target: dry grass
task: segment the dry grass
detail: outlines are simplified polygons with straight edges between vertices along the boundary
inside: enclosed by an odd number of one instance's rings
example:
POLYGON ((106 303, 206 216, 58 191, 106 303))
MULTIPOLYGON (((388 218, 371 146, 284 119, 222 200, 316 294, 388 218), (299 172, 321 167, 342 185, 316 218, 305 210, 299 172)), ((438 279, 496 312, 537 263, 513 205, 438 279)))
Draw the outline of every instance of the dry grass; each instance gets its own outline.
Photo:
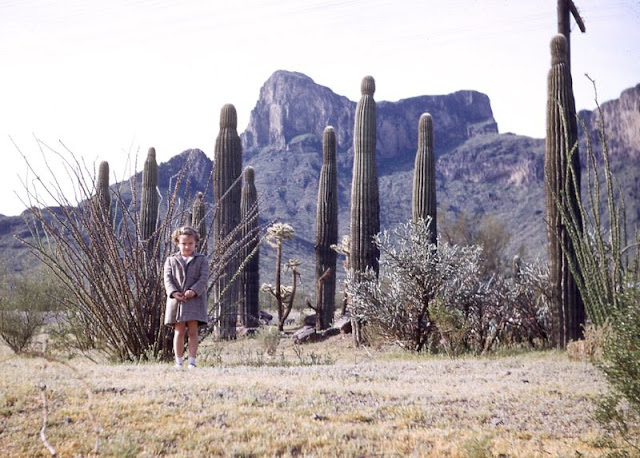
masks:
POLYGON ((261 339, 245 339, 225 344, 206 341, 201 347, 200 367, 194 371, 176 370, 169 364, 97 364, 82 358, 66 359, 64 363, 32 357, 13 357, 7 347, 0 348, 0 358, 4 360, 0 377, 0 448, 5 456, 48 456, 39 435, 43 420, 41 384, 46 384, 48 411, 46 436, 60 456, 89 456, 97 449, 101 456, 509 456, 600 456, 605 452, 596 446, 600 431, 590 415, 593 400, 605 387, 601 374, 588 363, 569 360, 563 352, 525 353, 508 357, 448 360, 409 355, 393 349, 370 350, 356 349, 348 338, 335 337, 328 341, 295 348, 289 339, 283 339, 273 357, 263 355, 261 339))

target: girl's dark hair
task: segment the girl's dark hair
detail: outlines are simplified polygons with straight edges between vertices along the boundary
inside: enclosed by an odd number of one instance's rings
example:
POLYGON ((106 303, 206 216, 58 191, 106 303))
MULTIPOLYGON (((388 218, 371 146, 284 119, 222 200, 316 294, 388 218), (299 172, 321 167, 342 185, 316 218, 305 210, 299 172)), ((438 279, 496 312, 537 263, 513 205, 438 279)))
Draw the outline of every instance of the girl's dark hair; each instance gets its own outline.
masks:
POLYGON ((200 238, 199 234, 197 230, 190 226, 182 226, 174 231, 172 234, 172 240, 175 244, 179 244, 179 237, 182 235, 192 236, 197 244, 200 238))

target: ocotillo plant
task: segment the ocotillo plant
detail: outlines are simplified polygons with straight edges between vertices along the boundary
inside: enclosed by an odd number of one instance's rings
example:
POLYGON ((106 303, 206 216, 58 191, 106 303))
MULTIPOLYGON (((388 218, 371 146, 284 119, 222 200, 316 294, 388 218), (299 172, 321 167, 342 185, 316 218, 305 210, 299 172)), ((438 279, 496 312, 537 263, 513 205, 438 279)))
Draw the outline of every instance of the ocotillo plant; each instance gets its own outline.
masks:
POLYGON ((324 129, 323 136, 323 162, 319 181, 317 207, 315 255, 316 254, 316 327, 318 331, 328 328, 332 321, 335 309, 336 271, 336 261, 337 253, 331 246, 337 244, 338 229, 337 169, 336 164, 336 136, 333 128, 329 126, 324 129))
POLYGON ((379 216, 379 196, 376 157, 376 104, 373 97, 375 90, 375 82, 372 76, 366 76, 361 83, 361 97, 356 108, 354 131, 354 156, 351 198, 350 230, 351 236, 351 266, 356 276, 365 271, 367 267, 372 268, 377 274, 379 263, 379 250, 373 241, 373 236, 380 231, 379 216))
POLYGON ((257 191, 255 185, 255 172, 251 166, 244 168, 241 198, 241 217, 243 224, 241 233, 242 241, 242 257, 244 264, 241 280, 241 292, 242 296, 240 318, 242 324, 248 328, 256 328, 259 324, 259 293, 260 289, 259 268, 259 219, 257 191))
POLYGON ((206 255, 207 247, 207 226, 205 217, 206 213, 206 209, 204 199, 204 195, 202 192, 198 192, 195 198, 192 206, 191 223, 192 227, 196 229, 200 237, 198 242, 197 251, 206 255))
POLYGON ((158 180, 158 168, 156 160, 156 152, 154 147, 149 148, 143 171, 142 189, 140 213, 140 223, 141 237, 143 241, 149 241, 155 232, 158 216, 159 199, 157 190, 158 180))
POLYGON ((419 119, 418 134, 418 146, 415 161, 413 184, 412 203, 412 216, 414 223, 421 221, 428 221, 428 228, 431 234, 431 243, 436 243, 437 237, 436 183, 435 176, 435 159, 434 146, 433 123, 432 116, 428 113, 423 113, 419 119))
MULTIPOLYGON (((227 104, 221 109, 220 124, 220 131, 215 144, 213 183, 213 190, 217 211, 214 217, 213 230, 215 253, 219 253, 237 242, 237 236, 229 240, 230 234, 237 234, 236 229, 240 221, 240 211, 241 187, 239 178, 242 171, 242 151, 241 140, 237 133, 237 115, 235 107, 231 104, 227 104)), ((235 339, 239 291, 237 284, 233 283, 233 278, 240 264, 239 256, 231 256, 228 261, 214 289, 214 295, 218 308, 218 317, 220 324, 220 339, 235 339)))
POLYGON ((552 338, 555 346, 564 348, 569 341, 582 337, 582 326, 585 320, 585 309, 571 267, 576 265, 574 247, 566 228, 566 218, 576 218, 580 227, 579 203, 580 197, 580 168, 577 144, 577 123, 571 75, 567 65, 567 41, 563 35, 558 34, 551 41, 552 64, 548 76, 547 123, 545 157, 546 206, 550 276, 552 287, 552 338))

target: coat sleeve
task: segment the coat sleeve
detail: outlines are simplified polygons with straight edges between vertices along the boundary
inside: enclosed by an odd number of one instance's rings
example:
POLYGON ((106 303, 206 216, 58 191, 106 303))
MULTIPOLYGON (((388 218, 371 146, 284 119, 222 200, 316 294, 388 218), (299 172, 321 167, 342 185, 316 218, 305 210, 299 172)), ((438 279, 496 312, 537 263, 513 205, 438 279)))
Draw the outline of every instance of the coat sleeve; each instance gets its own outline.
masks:
POLYGON ((173 293, 180 291, 180 288, 176 285, 173 274, 171 262, 171 258, 166 258, 164 265, 164 284, 166 292, 168 297, 171 297, 173 293))
POLYGON ((209 268, 206 256, 200 256, 199 259, 199 269, 193 284, 188 288, 194 291, 199 296, 205 296, 207 289, 207 285, 209 273, 209 268))

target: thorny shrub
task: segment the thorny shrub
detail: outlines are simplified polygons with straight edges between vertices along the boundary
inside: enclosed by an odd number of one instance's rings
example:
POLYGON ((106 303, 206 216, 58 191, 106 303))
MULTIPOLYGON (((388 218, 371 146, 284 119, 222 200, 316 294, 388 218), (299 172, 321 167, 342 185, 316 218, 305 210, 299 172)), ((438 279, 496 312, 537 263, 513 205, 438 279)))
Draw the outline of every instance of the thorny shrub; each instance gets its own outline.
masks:
POLYGON ((481 247, 451 245, 442 241, 437 245, 431 244, 426 223, 422 222, 401 224, 393 230, 380 233, 374 239, 381 252, 379 279, 373 272, 365 272, 359 282, 352 275, 347 278, 347 291, 352 299, 352 311, 355 316, 374 326, 386 339, 412 351, 444 351, 453 356, 465 351, 480 353, 490 350, 498 344, 510 344, 524 342, 535 344, 546 341, 548 318, 545 276, 541 270, 528 266, 512 278, 503 278, 495 274, 487 278, 484 274, 481 247))

